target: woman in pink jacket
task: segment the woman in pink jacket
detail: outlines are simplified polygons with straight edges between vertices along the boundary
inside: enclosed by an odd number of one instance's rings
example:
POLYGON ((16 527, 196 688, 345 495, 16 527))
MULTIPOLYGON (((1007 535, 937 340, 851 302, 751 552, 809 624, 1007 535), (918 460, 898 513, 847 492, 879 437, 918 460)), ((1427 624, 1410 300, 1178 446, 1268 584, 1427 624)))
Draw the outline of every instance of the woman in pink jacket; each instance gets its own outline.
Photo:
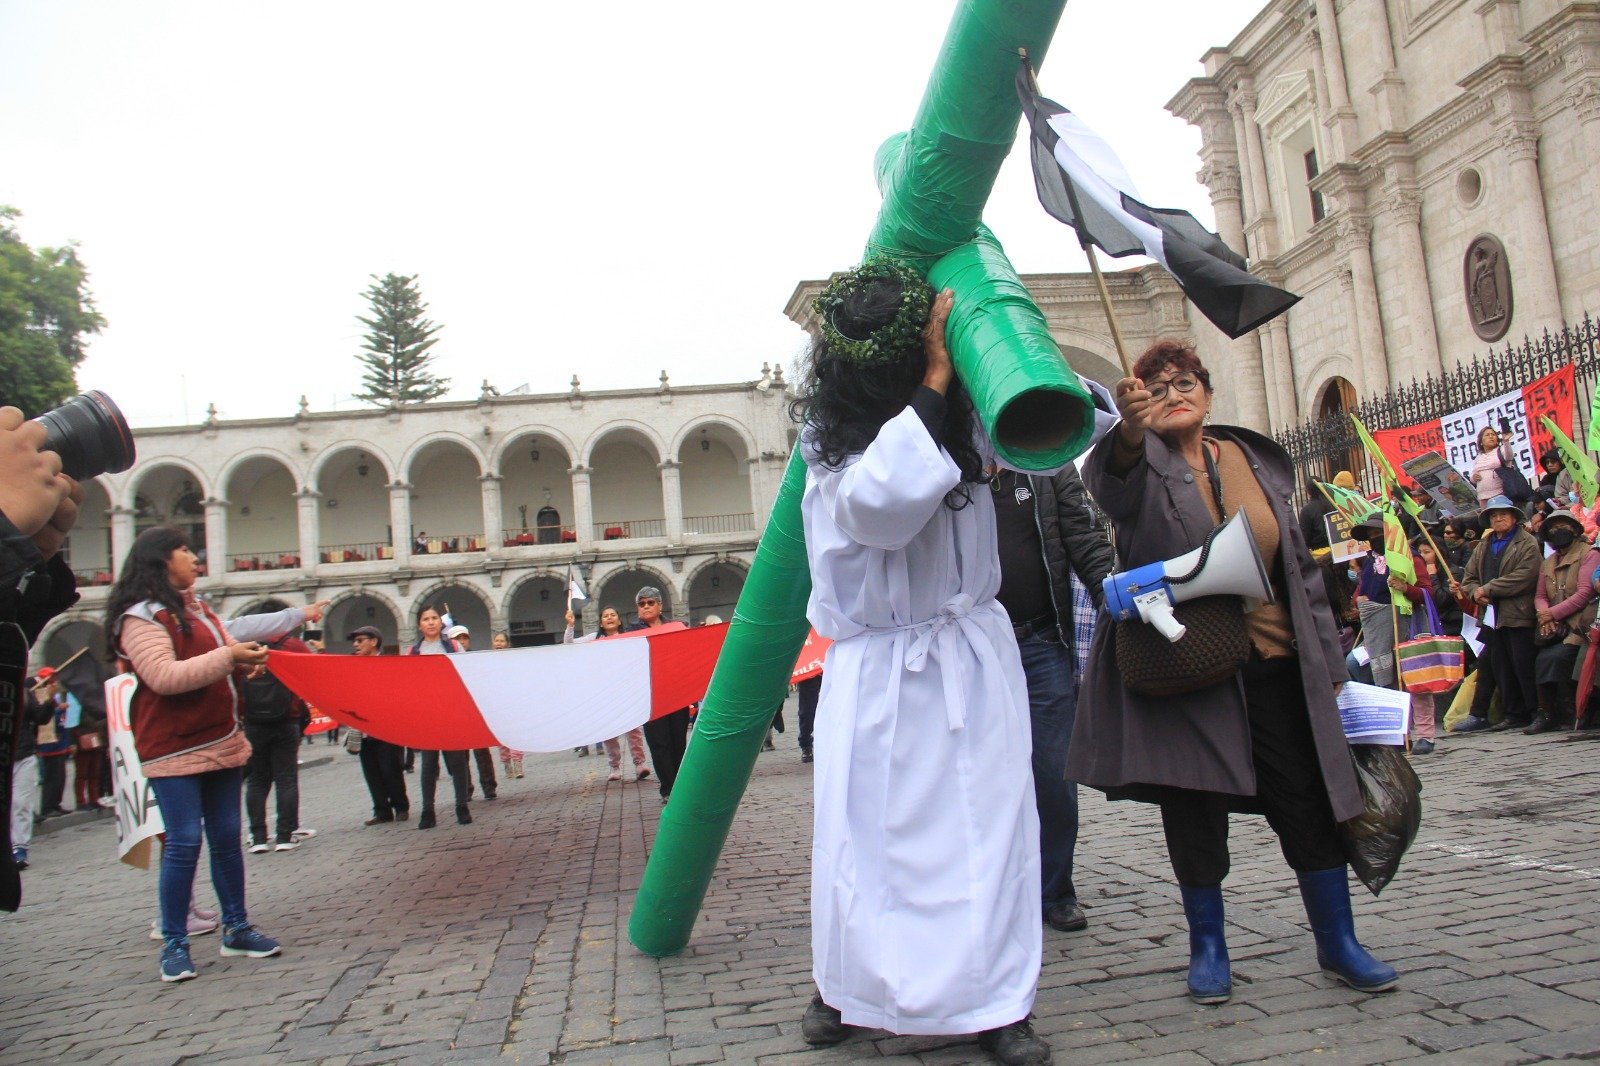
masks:
POLYGON ((153 528, 138 536, 110 593, 106 622, 108 648, 130 665, 139 683, 132 700, 132 732, 144 775, 151 783, 166 829, 159 883, 163 945, 159 971, 164 983, 196 977, 186 929, 203 832, 210 854, 212 882, 223 911, 222 955, 261 958, 279 954, 280 944, 251 927, 245 905, 245 877, 241 838, 242 769, 251 751, 239 725, 236 678, 265 665, 268 649, 254 642, 235 643, 219 619, 192 593, 200 566, 184 532, 170 528, 153 528))

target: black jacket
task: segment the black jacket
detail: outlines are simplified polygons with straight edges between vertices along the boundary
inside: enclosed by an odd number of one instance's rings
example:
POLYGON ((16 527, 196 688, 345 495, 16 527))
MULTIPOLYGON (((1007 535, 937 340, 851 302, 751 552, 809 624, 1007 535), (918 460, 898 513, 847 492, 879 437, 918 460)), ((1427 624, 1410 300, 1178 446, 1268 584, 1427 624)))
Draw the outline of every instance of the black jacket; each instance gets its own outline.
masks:
POLYGON ((1069 577, 1069 566, 1088 590, 1095 605, 1099 607, 1103 600, 1103 581, 1115 568, 1115 554, 1106 531, 1101 527, 1091 507, 1083 481, 1072 465, 1053 475, 1028 474, 1027 480, 1033 492, 1034 510, 1050 583, 1052 602, 1063 644, 1072 649, 1075 633, 1072 583, 1069 577))

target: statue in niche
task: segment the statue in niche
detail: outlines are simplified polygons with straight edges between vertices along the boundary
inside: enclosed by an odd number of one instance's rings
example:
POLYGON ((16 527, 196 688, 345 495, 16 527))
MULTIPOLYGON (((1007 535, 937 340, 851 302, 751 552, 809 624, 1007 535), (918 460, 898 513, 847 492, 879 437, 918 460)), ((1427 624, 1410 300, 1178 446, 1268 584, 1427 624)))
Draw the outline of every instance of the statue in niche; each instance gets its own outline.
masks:
POLYGON ((1477 336, 1484 341, 1496 342, 1508 332, 1512 315, 1512 293, 1508 261, 1503 245, 1494 236, 1484 235, 1475 239, 1469 246, 1464 261, 1464 285, 1470 320, 1477 336))

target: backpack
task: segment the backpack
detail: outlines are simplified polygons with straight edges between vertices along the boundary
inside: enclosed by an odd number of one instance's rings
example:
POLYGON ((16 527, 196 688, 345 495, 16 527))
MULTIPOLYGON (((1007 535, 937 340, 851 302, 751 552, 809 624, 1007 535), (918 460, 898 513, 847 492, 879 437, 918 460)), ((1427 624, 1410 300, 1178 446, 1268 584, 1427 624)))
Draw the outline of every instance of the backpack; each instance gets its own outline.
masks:
POLYGON ((259 723, 279 723, 288 721, 291 716, 296 698, 292 691, 272 674, 264 672, 259 676, 245 679, 241 685, 243 717, 246 722, 259 723))

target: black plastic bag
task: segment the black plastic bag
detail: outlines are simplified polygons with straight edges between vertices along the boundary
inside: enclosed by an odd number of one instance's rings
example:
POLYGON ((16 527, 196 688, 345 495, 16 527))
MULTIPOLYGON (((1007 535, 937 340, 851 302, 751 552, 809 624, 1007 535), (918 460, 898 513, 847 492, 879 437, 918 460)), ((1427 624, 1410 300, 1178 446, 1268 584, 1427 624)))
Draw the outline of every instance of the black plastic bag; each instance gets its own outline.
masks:
POLYGON ((1347 858, 1360 881, 1376 896, 1393 878, 1405 853, 1415 838, 1420 826, 1422 810, 1420 781, 1402 750, 1392 746, 1352 745, 1352 756, 1365 807, 1363 814, 1338 825, 1347 858))

